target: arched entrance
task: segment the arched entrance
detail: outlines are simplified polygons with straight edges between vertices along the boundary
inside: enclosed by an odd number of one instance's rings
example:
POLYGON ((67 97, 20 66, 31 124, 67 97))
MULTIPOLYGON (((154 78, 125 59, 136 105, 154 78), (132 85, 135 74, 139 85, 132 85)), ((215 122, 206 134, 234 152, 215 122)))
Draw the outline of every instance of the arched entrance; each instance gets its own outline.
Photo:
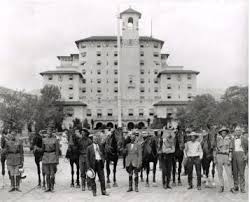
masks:
POLYGON ((103 126, 104 125, 100 122, 99 121, 96 125, 96 129, 101 129, 103 126))
POLYGON ((128 130, 134 129, 135 126, 133 122, 129 122, 127 125, 128 130))
POLYGON ((143 122, 139 122, 138 125, 138 129, 141 129, 145 127, 145 124, 143 122))
POLYGON ((114 126, 115 125, 111 122, 108 122, 107 124, 107 128, 113 128, 114 126))

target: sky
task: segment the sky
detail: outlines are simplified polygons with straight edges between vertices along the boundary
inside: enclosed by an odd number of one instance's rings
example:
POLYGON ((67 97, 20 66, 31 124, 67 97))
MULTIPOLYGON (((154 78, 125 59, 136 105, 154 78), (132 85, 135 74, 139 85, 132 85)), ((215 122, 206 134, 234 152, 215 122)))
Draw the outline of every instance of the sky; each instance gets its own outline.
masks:
POLYGON ((116 35, 116 18, 119 8, 121 12, 130 6, 143 14, 140 22, 140 35, 150 36, 150 26, 152 18, 152 33, 154 37, 165 41, 162 52, 171 54, 168 60, 168 65, 180 65, 187 69, 196 70, 200 72, 197 79, 197 88, 226 88, 233 85, 248 85, 248 0, 242 0, 137 0, 40 0, 2 0, 0 10, 0 86, 28 91, 42 87, 42 78, 39 73, 43 71, 55 69, 59 62, 56 56, 61 55, 66 55, 79 52, 74 41, 94 35, 116 35))

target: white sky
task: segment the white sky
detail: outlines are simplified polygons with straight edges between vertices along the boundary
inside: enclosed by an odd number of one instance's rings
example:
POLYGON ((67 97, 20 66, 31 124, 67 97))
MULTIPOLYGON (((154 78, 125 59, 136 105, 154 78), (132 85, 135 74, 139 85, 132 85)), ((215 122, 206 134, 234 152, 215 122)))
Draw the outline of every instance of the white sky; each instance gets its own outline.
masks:
POLYGON ((116 35, 116 17, 118 4, 121 12, 130 6, 143 14, 140 23, 140 35, 150 35, 150 21, 153 20, 153 37, 166 41, 162 51, 170 54, 169 65, 182 65, 187 69, 197 70, 201 72, 198 78, 198 88, 225 88, 231 85, 243 85, 248 83, 248 0, 136 0, 43 0, 2 0, 0 10, 0 86, 4 86, 9 88, 30 90, 42 87, 42 80, 39 72, 55 68, 59 64, 56 55, 67 55, 78 52, 74 41, 83 38, 93 35, 116 35))

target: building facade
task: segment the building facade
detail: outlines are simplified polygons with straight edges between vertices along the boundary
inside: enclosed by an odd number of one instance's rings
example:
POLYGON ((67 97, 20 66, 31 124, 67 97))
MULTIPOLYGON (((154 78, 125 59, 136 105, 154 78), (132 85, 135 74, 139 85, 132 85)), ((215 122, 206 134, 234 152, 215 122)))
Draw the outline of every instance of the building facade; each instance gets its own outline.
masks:
POLYGON ((118 59, 117 36, 93 36, 75 41, 79 53, 68 56, 57 56, 61 64, 53 71, 48 71, 40 73, 43 77, 44 85, 55 85, 59 87, 67 116, 64 123, 68 126, 74 118, 78 118, 82 120, 86 118, 90 122, 94 122, 94 127, 99 129, 103 125, 110 127, 117 126, 118 90, 121 89, 122 125, 131 128, 137 126, 140 128, 147 125, 153 120, 154 116, 162 118, 169 116, 173 118, 178 106, 185 106, 190 99, 195 95, 196 87, 196 76, 200 73, 192 70, 185 70, 180 66, 168 66, 167 61, 169 54, 161 53, 164 41, 151 37, 139 35, 139 23, 141 16, 139 12, 130 8, 120 13, 120 18, 122 26, 120 57, 120 68, 118 69, 118 59), (118 71, 120 74, 120 79, 118 79, 118 71))

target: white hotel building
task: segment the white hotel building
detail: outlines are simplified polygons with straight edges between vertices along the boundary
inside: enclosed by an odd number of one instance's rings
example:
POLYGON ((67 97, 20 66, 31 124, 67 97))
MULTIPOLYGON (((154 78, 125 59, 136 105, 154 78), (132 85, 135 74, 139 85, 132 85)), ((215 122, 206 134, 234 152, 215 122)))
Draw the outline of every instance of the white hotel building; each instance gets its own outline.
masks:
MULTIPOLYGON (((120 68, 120 79, 122 118, 122 124, 131 128, 139 125, 139 127, 147 126, 149 119, 152 124, 153 117, 165 118, 170 115, 175 120, 175 113, 178 107, 185 106, 190 99, 196 94, 196 77, 200 72, 190 70, 186 70, 181 66, 168 66, 167 61, 169 54, 160 53, 165 41, 146 36, 139 36, 139 20, 142 14, 130 8, 120 13, 120 18, 122 22, 121 31, 120 68)), ((75 117, 83 120, 87 117, 89 124, 93 119, 95 128, 99 128, 104 124, 110 127, 117 125, 118 118, 117 114, 118 104, 118 61, 117 36, 92 36, 87 38, 74 41, 80 53, 67 56, 57 56, 61 64, 53 71, 47 71, 39 73, 43 76, 44 85, 50 84, 58 86, 61 92, 64 109, 67 115, 65 119, 65 124, 70 124, 75 117)))

